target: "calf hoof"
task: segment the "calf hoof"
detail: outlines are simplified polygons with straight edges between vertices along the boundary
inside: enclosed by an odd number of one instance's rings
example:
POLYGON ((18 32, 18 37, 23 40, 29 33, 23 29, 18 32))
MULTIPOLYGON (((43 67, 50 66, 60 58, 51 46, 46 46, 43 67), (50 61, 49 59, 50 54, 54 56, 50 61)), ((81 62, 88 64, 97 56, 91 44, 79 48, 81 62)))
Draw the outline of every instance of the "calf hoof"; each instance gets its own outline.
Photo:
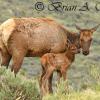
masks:
POLYGON ((16 79, 16 74, 14 72, 15 77, 16 79))
POLYGON ((8 66, 6 66, 6 69, 8 69, 8 66))
POLYGON ((13 66, 11 69, 11 72, 13 72, 13 66))

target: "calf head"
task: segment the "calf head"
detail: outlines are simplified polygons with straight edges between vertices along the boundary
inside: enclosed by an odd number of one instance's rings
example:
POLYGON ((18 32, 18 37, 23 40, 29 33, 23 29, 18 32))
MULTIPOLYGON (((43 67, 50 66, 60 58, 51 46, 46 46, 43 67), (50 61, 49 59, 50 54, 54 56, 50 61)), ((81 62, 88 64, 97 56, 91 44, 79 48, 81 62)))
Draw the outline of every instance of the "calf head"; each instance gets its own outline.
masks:
POLYGON ((68 49, 72 54, 76 54, 80 52, 80 50, 74 42, 73 44, 70 40, 66 40, 69 41, 66 43, 68 43, 67 47, 68 45, 68 49))
POLYGON ((68 41, 67 39, 68 43, 68 44, 72 45, 73 48, 74 46, 75 50, 77 47, 77 52, 80 53, 80 45, 79 38, 80 40, 80 35, 77 33, 70 32, 67 36, 68 36, 68 41))
POLYGON ((83 55, 85 55, 85 56, 89 54, 91 44, 92 40, 93 32, 95 32, 99 26, 100 25, 95 26, 94 28, 88 29, 82 29, 78 26, 75 27, 81 32, 79 32, 80 34, 80 39, 79 39, 81 50, 82 48, 83 55))

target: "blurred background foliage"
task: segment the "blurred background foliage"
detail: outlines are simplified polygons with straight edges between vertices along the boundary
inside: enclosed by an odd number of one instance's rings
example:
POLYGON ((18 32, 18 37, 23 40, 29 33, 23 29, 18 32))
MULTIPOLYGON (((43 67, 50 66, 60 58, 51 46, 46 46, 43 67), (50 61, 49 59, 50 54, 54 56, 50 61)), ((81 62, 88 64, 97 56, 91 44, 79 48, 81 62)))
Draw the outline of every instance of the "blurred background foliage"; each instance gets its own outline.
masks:
MULTIPOLYGON (((100 11, 96 11, 94 6, 100 2, 99 0, 49 0, 0 0, 0 23, 2 23, 8 19, 10 18, 17 17, 47 17, 52 18, 56 20, 60 23, 66 25, 70 31, 73 31, 78 32, 78 30, 76 30, 75 25, 76 24, 83 28, 91 28, 98 24, 100 24, 100 11), (46 7, 52 2, 56 2, 58 1, 62 2, 63 5, 77 5, 78 7, 76 11, 62 11, 64 12, 50 11, 46 7), (44 11, 39 11, 35 10, 35 6, 34 6, 37 2, 41 2, 42 1, 44 3, 45 7, 44 11), (83 6, 87 1, 90 9, 90 11, 79 11, 78 9, 83 6)), ((93 36, 93 40, 90 53, 91 54, 86 57, 81 54, 80 55, 76 55, 76 59, 74 63, 72 65, 67 74, 68 79, 67 82, 68 89, 67 91, 63 90, 65 89, 66 82, 61 82, 61 84, 57 86, 59 88, 56 88, 56 73, 54 75, 53 84, 53 88, 55 92, 53 95, 49 95, 44 98, 44 100, 95 100, 100 100, 100 27, 99 27, 93 36), (61 92, 64 91, 66 92, 61 92)), ((17 76, 17 78, 14 78, 14 76, 9 70, 1 69, 0 70, 0 100, 39 100, 39 90, 38 81, 41 73, 41 69, 40 62, 38 57, 33 58, 29 57, 31 58, 25 58, 20 72, 17 76)), ((99 8, 100 10, 100 5, 99 8)))

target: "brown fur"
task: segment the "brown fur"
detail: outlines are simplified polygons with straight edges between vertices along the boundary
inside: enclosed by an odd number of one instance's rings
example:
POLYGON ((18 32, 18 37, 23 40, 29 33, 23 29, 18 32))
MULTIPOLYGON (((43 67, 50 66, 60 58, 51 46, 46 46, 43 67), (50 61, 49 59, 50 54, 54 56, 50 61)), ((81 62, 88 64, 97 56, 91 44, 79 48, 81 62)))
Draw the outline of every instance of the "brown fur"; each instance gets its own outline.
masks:
POLYGON ((43 69, 40 81, 41 94, 42 92, 43 94, 44 95, 49 92, 52 92, 52 81, 51 83, 50 79, 51 81, 50 76, 51 78, 53 73, 56 69, 57 73, 58 71, 61 77, 62 75, 65 81, 66 79, 66 72, 67 70, 70 66, 74 60, 75 58, 75 54, 78 53, 78 49, 75 44, 70 44, 68 50, 64 53, 56 54, 52 53, 48 53, 42 56, 41 61, 42 69, 43 69), (47 86, 47 79, 49 82, 48 81, 49 86, 47 86))
POLYGON ((93 32, 95 32, 99 26, 98 24, 96 27, 89 29, 81 29, 80 27, 76 26, 76 27, 80 32, 79 31, 80 35, 80 46, 84 55, 88 55, 90 51, 90 49, 91 43, 93 39, 92 40, 93 36, 93 32))
MULTIPOLYGON (((67 37, 70 38, 70 36, 68 36, 70 32, 63 26, 55 21, 51 19, 47 18, 11 18, 13 19, 9 19, 3 23, 0 27, 0 47, 2 58, 1 56, 2 61, 2 65, 4 65, 8 66, 11 58, 12 56, 13 61, 12 68, 12 72, 14 69, 15 74, 18 72, 21 66, 24 56, 30 57, 41 56, 46 53, 60 53, 66 51, 67 37)), ((84 52, 85 45, 82 46, 82 44, 86 44, 80 42, 81 46, 84 52)), ((80 38, 82 33, 83 34, 86 32, 82 30, 81 32, 80 30, 80 38)))
MULTIPOLYGON (((15 75, 18 72, 21 66, 24 56, 31 57, 38 56, 42 56, 43 54, 51 52, 56 53, 64 52, 66 50, 67 38, 66 34, 60 24, 59 24, 53 20, 46 18, 11 18, 13 19, 9 19, 0 26, 0 38, 1 38, 0 42, 5 48, 0 48, 3 51, 5 49, 13 60, 12 68, 12 72, 14 69, 15 75), (4 42, 2 43, 1 43, 1 39, 4 42)), ((5 56, 4 58, 6 58, 5 56)))
MULTIPOLYGON (((52 79, 52 74, 55 69, 55 65, 53 64, 51 64, 57 60, 55 59, 53 59, 54 54, 47 54, 45 58, 45 54, 43 57, 41 61, 43 70, 40 81, 40 84, 41 90, 44 94, 48 92, 48 91, 51 92, 52 92, 52 81, 51 83, 52 79), (45 87, 46 85, 46 83, 47 79, 49 82, 48 82, 49 84, 47 88, 45 87), (47 67, 49 66, 50 68, 47 67), (44 85, 41 85, 42 84, 44 85)), ((67 36, 70 41, 76 45, 79 50, 80 47, 83 51, 83 54, 86 55, 90 54, 89 53, 89 49, 91 44, 92 39, 92 35, 95 30, 96 32, 96 28, 97 29, 99 25, 97 25, 97 26, 91 29, 81 29, 77 26, 76 28, 81 31, 79 32, 80 34, 78 35, 74 33, 67 31, 67 36)), ((67 70, 63 68, 68 68, 68 67, 64 67, 64 66, 62 67, 60 67, 60 72, 56 67, 57 72, 59 72, 61 77, 63 74, 64 79, 66 79, 66 75, 61 73, 62 72, 61 69, 61 68, 64 69, 65 72, 67 70)), ((71 58, 68 59, 72 59, 70 60, 74 61, 74 55, 72 58, 70 57, 71 53, 68 51, 70 55, 66 55, 71 58)), ((60 55, 58 58, 64 61, 64 60, 63 58, 65 57, 60 57, 60 55)), ((67 64, 68 63, 70 66, 69 62, 71 61, 68 62, 67 61, 66 66, 68 65, 67 64)), ((65 31, 67 30, 66 27, 62 27, 66 30, 65 31)), ((57 68, 57 65, 56 66, 57 68)))

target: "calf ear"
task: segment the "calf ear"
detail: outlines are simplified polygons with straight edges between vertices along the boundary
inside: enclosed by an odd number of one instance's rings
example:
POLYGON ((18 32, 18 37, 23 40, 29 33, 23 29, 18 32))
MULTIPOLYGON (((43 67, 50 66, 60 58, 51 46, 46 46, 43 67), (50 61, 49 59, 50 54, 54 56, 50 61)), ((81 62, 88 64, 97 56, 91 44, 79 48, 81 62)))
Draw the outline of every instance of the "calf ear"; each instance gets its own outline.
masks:
POLYGON ((76 29, 78 30, 82 30, 80 27, 75 24, 76 29))
POLYGON ((67 38, 67 42, 70 46, 71 45, 71 41, 68 39, 67 38))
POLYGON ((67 48, 69 48, 71 44, 71 43, 69 39, 67 39, 67 45, 66 43, 67 48))
POLYGON ((68 50, 69 47, 69 43, 67 41, 66 46, 68 50))
POLYGON ((92 32, 95 32, 100 25, 100 24, 91 29, 92 32))

